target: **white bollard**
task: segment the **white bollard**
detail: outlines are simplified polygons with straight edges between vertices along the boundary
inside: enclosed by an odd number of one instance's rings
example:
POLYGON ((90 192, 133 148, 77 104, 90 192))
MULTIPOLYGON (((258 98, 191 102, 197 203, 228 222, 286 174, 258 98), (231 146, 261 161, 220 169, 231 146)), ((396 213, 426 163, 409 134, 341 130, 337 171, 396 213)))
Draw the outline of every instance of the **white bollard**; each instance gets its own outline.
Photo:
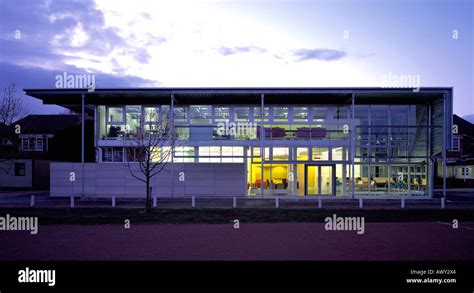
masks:
POLYGON ((401 201, 401 208, 405 208, 405 198, 402 198, 401 201))
POLYGON ((236 208, 237 206, 237 198, 235 197, 233 197, 233 208, 236 208))
POLYGON ((275 208, 279 208, 279 199, 277 196, 275 199, 275 208))
POLYGON ((30 201, 30 207, 34 207, 35 203, 35 197, 36 196, 32 195, 30 201))
POLYGON ((363 199, 361 198, 359 198, 359 208, 363 208, 363 199))
POLYGON ((445 197, 442 197, 441 200, 441 208, 444 209, 445 207, 445 197))
POLYGON ((195 196, 192 196, 192 208, 195 208, 195 196))
POLYGON ((70 199, 70 208, 74 208, 74 196, 71 196, 70 199))
POLYGON ((322 199, 320 198, 318 198, 318 208, 322 208, 322 199))
POLYGON ((157 199, 155 195, 153 198, 153 207, 156 208, 157 206, 157 199))
POLYGON ((116 207, 116 203, 115 196, 112 196, 112 207, 116 207))

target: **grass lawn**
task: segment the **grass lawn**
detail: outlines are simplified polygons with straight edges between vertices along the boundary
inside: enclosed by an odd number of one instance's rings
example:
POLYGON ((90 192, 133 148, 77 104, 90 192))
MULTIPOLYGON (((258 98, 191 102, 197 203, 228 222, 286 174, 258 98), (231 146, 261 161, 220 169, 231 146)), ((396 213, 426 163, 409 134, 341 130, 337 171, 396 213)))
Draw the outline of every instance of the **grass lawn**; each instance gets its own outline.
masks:
POLYGON ((365 222, 422 222, 443 221, 450 222, 454 219, 461 221, 474 221, 474 214, 472 210, 454 209, 398 209, 394 210, 386 209, 357 210, 351 209, 286 209, 282 208, 278 209, 273 208, 269 209, 202 209, 198 208, 190 209, 155 209, 149 214, 145 214, 142 209, 82 208, 69 209, 61 208, 0 208, 0 217, 4 217, 7 213, 13 216, 37 217, 42 225, 49 224, 123 224, 126 218, 132 223, 153 224, 180 224, 203 223, 216 224, 229 223, 236 219, 243 223, 248 223, 317 222, 324 222, 325 218, 334 214, 338 216, 365 217, 365 222))

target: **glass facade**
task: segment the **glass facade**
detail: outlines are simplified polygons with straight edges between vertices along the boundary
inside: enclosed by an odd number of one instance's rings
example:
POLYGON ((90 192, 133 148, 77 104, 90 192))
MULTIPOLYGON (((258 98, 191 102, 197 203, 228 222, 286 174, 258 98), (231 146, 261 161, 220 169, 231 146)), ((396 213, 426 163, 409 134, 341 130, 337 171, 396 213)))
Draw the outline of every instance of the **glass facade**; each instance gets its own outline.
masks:
POLYGON ((428 124, 429 105, 355 105, 356 140, 355 159, 356 163, 355 178, 355 190, 360 193, 379 194, 418 194, 423 195, 427 193, 429 187, 428 183, 430 159, 432 148, 429 141, 429 132, 433 132, 437 127, 428 124))
MULTIPOLYGON (((350 102, 340 104, 325 104, 265 105, 262 118, 262 106, 257 104, 160 105, 99 105, 96 109, 96 137, 100 151, 99 162, 117 162, 136 161, 139 155, 127 141, 135 139, 140 130, 151 134, 169 121, 173 110, 172 118, 179 146, 174 147, 169 161, 180 163, 243 163, 246 174, 247 196, 272 195, 290 195, 295 196, 328 195, 336 196, 361 195, 430 195, 433 160, 439 157, 442 150, 444 109, 439 101, 415 104, 393 103, 355 103, 353 107, 350 102), (262 143, 265 149, 261 153, 262 143)), ((156 148, 156 154, 167 153, 156 148)))

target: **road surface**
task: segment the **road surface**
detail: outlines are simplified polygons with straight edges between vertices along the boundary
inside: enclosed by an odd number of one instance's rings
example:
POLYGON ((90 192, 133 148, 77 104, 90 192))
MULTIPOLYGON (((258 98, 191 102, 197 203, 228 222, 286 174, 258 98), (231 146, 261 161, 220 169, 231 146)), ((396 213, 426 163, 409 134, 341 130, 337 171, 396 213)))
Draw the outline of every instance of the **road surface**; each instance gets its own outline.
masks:
POLYGON ((39 234, 33 235, 26 231, 0 231, 0 260, 234 260, 474 260, 474 222, 460 223, 459 229, 454 229, 449 223, 427 222, 417 223, 365 223, 365 234, 358 235, 355 231, 326 231, 323 223, 240 223, 239 229, 235 229, 233 223, 225 224, 165 224, 131 225, 129 230, 121 225, 49 225, 39 226, 39 234))

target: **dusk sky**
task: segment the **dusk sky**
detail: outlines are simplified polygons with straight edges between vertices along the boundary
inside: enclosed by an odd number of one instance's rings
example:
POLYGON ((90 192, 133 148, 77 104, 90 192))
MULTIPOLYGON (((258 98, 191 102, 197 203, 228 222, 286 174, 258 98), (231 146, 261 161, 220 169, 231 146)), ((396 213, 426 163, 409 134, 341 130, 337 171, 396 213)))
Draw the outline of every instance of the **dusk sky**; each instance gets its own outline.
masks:
MULTIPOLYGON (((184 87, 271 86, 306 87, 367 86, 380 87, 384 75, 418 75, 421 87, 454 87, 454 112, 462 116, 474 113, 474 92, 473 1, 446 0, 360 1, 166 1, 112 0, 106 1, 0 0, 0 87, 15 82, 20 91, 24 88, 55 88, 55 75, 66 73, 72 74, 96 74, 96 87, 184 87)), ((28 98, 31 113, 57 113, 63 109, 55 106, 43 106, 40 100, 28 98)))

